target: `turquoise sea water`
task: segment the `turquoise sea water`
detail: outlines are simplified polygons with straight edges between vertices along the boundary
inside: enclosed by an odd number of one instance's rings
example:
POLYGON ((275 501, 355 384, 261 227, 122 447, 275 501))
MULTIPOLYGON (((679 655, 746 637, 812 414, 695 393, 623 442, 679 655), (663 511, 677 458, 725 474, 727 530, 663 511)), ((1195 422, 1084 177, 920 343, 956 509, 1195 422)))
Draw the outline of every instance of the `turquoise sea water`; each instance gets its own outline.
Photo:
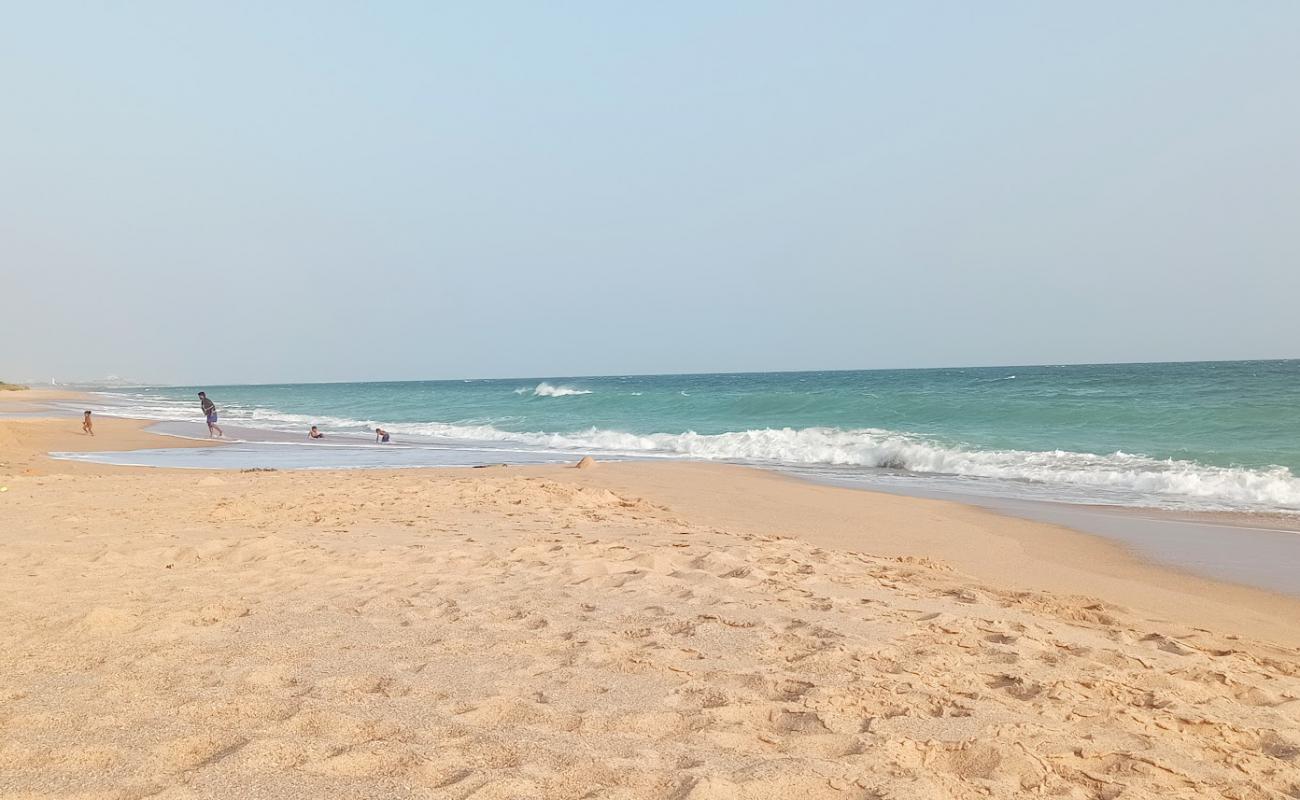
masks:
MULTIPOLYGON (((542 378, 491 380, 148 388, 112 391, 104 398, 123 413, 169 420, 200 420, 195 392, 204 388, 220 407, 223 425, 301 435, 311 423, 319 425, 331 443, 373 441, 366 433, 377 424, 392 432, 396 445, 435 448, 449 444, 529 451, 738 461, 878 483, 928 480, 970 491, 1092 502, 1221 509, 1300 510, 1300 361, 1269 361, 1016 367, 880 371, 542 378)), ((321 450, 319 466, 344 466, 345 455, 321 450)))

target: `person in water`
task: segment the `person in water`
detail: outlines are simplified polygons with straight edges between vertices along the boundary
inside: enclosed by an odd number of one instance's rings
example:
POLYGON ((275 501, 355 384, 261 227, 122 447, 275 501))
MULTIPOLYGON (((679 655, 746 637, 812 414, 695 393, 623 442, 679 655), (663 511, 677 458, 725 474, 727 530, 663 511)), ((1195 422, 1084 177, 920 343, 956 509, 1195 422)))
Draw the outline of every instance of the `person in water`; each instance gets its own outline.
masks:
POLYGON ((83 431, 88 434, 94 436, 93 425, 91 416, 92 412, 89 410, 84 411, 83 424, 83 431))
POLYGON ((214 403, 206 396, 205 392, 199 391, 198 396, 201 401, 201 407, 206 419, 209 430, 209 436, 225 437, 222 431, 217 424, 218 418, 217 410, 214 403))
POLYGON ((309 436, 312 439, 317 439, 324 438, 324 434, 318 430, 317 426, 314 425, 310 427, 309 436))
POLYGON ((388 432, 381 428, 376 428, 375 431, 377 443, 388 443, 390 440, 390 436, 388 432))

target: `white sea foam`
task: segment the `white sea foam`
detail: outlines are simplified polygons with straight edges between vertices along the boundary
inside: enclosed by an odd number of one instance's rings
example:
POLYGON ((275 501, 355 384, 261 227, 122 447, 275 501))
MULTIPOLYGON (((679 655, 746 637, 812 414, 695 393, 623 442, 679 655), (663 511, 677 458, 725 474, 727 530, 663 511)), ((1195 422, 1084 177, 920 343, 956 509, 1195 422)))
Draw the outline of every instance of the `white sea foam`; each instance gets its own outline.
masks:
POLYGON ((541 382, 533 390, 533 395, 539 397, 559 397, 583 395, 591 394, 591 391, 564 386, 554 386, 545 382, 541 382))
POLYGON ((514 433, 487 426, 457 426, 430 423, 407 426, 411 433, 442 438, 513 443, 551 449, 600 451, 617 454, 642 454, 800 466, 823 465, 897 469, 911 472, 1030 482, 1039 484, 1119 490, 1150 496, 1201 500, 1208 506, 1263 506, 1300 510, 1300 480, 1285 467, 1255 469, 1211 466, 1183 460, 1159 459, 1119 452, 1106 455, 1061 451, 978 450, 947 446, 914 436, 879 429, 845 430, 832 428, 766 429, 708 435, 695 433, 641 435, 593 428, 579 433, 514 433))

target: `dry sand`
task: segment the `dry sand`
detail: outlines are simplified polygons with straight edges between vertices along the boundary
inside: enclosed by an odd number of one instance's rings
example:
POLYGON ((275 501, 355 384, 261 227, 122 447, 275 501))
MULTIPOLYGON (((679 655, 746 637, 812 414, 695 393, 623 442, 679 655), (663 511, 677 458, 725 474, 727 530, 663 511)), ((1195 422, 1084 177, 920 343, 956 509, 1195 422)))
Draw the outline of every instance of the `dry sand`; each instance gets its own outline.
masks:
POLYGON ((1074 798, 1300 798, 1300 658, 1295 601, 1160 571, 1092 538, 945 503, 811 486, 746 470, 704 465, 598 465, 591 470, 521 469, 222 473, 115 468, 50 461, 47 450, 160 445, 131 421, 99 420, 94 441, 69 420, 0 420, 0 696, 0 798, 966 798, 1039 796, 1074 798))

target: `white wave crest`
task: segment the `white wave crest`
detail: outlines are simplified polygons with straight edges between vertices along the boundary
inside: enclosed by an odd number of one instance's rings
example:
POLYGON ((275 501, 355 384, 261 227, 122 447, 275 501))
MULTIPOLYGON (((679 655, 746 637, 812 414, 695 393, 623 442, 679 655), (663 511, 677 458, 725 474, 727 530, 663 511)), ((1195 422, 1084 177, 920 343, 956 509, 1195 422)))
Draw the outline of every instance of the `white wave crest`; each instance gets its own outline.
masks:
POLYGON ((591 391, 564 386, 554 386, 545 382, 541 382, 533 390, 533 395, 539 397, 559 397, 583 395, 591 394, 591 391))
POLYGON ((594 428, 578 433, 513 433, 486 426, 458 426, 429 423, 409 426, 409 432, 441 438, 501 442, 563 450, 587 450, 618 454, 650 454, 712 460, 726 460, 797 466, 855 466, 1100 489, 1121 490, 1147 495, 1192 499, 1230 506, 1263 506, 1300 510, 1300 479, 1284 466, 1256 469, 1204 465, 1191 461, 1153 458, 1120 452, 1104 455, 1066 451, 977 450, 947 446, 910 435, 878 429, 845 430, 836 428, 766 429, 708 435, 696 433, 642 435, 594 428))

